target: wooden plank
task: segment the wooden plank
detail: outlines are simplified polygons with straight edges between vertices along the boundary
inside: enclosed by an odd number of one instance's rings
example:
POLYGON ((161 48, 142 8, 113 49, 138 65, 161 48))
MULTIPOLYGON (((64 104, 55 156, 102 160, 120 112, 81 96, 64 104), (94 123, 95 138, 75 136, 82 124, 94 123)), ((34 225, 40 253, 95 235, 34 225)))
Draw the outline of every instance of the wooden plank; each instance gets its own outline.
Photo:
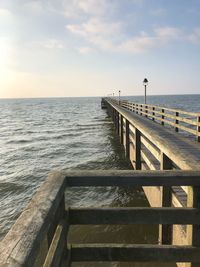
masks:
MULTIPOLYGON (((197 132, 194 130, 190 128, 179 124, 175 122, 172 122, 168 120, 163 120, 163 118, 161 117, 159 117, 155 115, 155 110, 153 115, 149 114, 148 113, 148 117, 151 117, 153 121, 154 119, 155 121, 155 119, 165 123, 174 127, 177 128, 181 129, 194 135, 196 135, 197 132)), ((144 115, 147 113, 143 112, 139 112, 144 115)), ((200 133, 198 133, 197 136, 200 136, 200 133)), ((166 117, 166 114, 165 115, 166 117)))
POLYGON ((158 170, 158 167, 156 166, 155 159, 153 162, 152 157, 153 156, 148 155, 149 153, 148 154, 146 150, 146 152, 143 150, 141 150, 141 154, 142 160, 144 160, 147 165, 148 166, 150 170, 158 170))
MULTIPOLYGON (((184 110, 169 108, 161 106, 151 105, 147 104, 149 105, 138 103, 135 105, 139 105, 146 108, 146 105, 150 111, 151 110, 154 108, 158 109, 162 110, 160 109, 165 109, 166 111, 173 112, 179 112, 181 114, 194 116, 195 117, 200 116, 200 113, 194 112, 189 112, 184 110)), ((132 102, 131 102, 126 102, 134 105, 136 104, 132 102)))
POLYGON ((39 189, 25 209, 15 223, 11 229, 5 237, 0 244, 0 266, 13 267, 24 266, 29 267, 33 266, 37 256, 39 250, 40 244, 46 237, 49 227, 59 207, 60 203, 63 198, 64 191, 66 186, 65 183, 65 176, 63 173, 55 172, 50 174, 47 179, 39 189))
MULTIPOLYGON (((194 169, 194 170, 199 168, 200 158, 200 146, 194 146, 194 144, 186 138, 173 132, 165 127, 165 128, 158 124, 153 123, 145 118, 140 117, 132 112, 129 111, 123 108, 120 108, 115 105, 114 106, 123 116, 125 118, 129 120, 130 124, 132 124, 139 129, 142 135, 149 139, 157 146, 159 150, 163 151, 179 168, 184 169, 194 169), (192 152, 188 151, 192 148, 192 152)), ((113 105, 112 103, 109 104, 113 105)), ((192 134, 195 134, 196 132, 192 134)))
POLYGON ((179 170, 177 171, 172 170, 162 171, 135 171, 131 170, 129 171, 121 170, 105 171, 101 170, 91 171, 87 171, 81 170, 83 171, 65 172, 67 186, 121 186, 125 187, 130 186, 182 186, 180 185, 189 186, 196 186, 200 185, 200 171, 183 171, 179 170))
POLYGON ((44 263, 43 267, 59 267, 63 258, 66 245, 66 238, 68 225, 66 220, 62 220, 58 225, 56 229, 55 234, 53 238, 52 242, 48 251, 48 253, 44 263))
POLYGON ((157 147, 153 145, 148 139, 143 136, 141 136, 141 142, 153 155, 156 159, 160 161, 160 151, 156 148, 157 147))
POLYGON ((195 224, 200 221, 200 213, 199 209, 191 208, 170 208, 164 207, 160 208, 138 207, 125 207, 121 208, 70 208, 69 213, 70 225, 89 225, 112 224, 116 225, 121 224, 182 224, 195 224))
MULTIPOLYGON (((171 244, 172 242, 172 226, 170 225, 163 225, 161 226, 160 227, 160 235, 161 243, 164 244, 171 244)), ((162 191, 161 189, 162 195, 162 207, 170 207, 172 202, 172 193, 170 185, 165 187, 162 187, 162 191)), ((163 170, 169 170, 173 168, 173 165, 171 160, 162 152, 161 154, 160 165, 160 169, 163 170)))
POLYGON ((124 140, 123 141, 124 138, 124 130, 123 126, 124 126, 123 116, 121 114, 120 119, 120 141, 123 146, 124 140))
POLYGON ((200 248, 189 246, 169 246, 165 245, 161 246, 157 245, 136 245, 128 244, 130 245, 122 244, 73 244, 71 250, 71 258, 73 262, 102 261, 106 261, 137 262, 191 262, 191 261, 200 263, 200 248))
POLYGON ((129 126, 129 122, 130 121, 126 120, 126 131, 125 129, 126 136, 125 134, 126 141, 126 145, 125 149, 126 153, 126 156, 129 160, 130 156, 130 144, 129 135, 130 131, 129 126))
POLYGON ((136 127, 135 132, 135 155, 134 159, 135 157, 135 168, 136 170, 140 170, 141 168, 141 138, 140 140, 141 134, 140 132, 136 127))
POLYGON ((197 141, 200 142, 200 116, 197 116, 197 141))

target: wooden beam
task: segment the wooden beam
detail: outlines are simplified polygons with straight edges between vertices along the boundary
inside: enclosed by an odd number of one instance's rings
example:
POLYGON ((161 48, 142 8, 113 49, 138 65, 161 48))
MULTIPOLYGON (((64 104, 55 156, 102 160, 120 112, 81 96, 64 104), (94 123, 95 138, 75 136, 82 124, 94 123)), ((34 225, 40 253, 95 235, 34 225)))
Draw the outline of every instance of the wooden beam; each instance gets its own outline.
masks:
MULTIPOLYGON (((160 239, 162 244, 171 244, 172 242, 172 235, 173 230, 171 225, 160 225, 159 234, 160 235, 159 238, 160 239)), ((162 187, 162 191, 161 189, 162 194, 161 199, 162 197, 162 207, 171 207, 172 201, 172 193, 170 185, 165 187, 162 187)), ((173 166, 172 162, 165 154, 161 152, 160 169, 163 170, 169 170, 173 168, 173 166)))
POLYGON ((134 262, 191 262, 196 262, 200 263, 200 248, 193 247, 189 246, 173 246, 145 245, 141 245, 111 244, 73 244, 71 248, 71 259, 73 262, 102 261, 111 261, 134 262))
POLYGON ((43 267, 59 267, 64 256, 65 249, 66 245, 66 239, 67 231, 68 227, 67 222, 68 221, 62 220, 58 225, 56 229, 55 234, 52 240, 52 242, 48 251, 48 253, 44 263, 43 267))
POLYGON ((172 170, 160 171, 133 171, 134 170, 129 171, 121 170, 105 171, 101 170, 93 171, 87 171, 81 170, 83 171, 79 171, 67 172, 65 173, 67 186, 120 186, 124 187, 135 186, 182 186, 180 185, 189 186, 196 186, 200 185, 200 171, 176 171, 172 170))
POLYGON ((140 139, 141 135, 140 131, 136 128, 135 131, 135 141, 134 139, 135 143, 135 169, 137 170, 141 170, 141 137, 140 139))
POLYGON ((125 207, 121 208, 69 208, 69 216, 70 224, 75 225, 80 225, 84 224, 85 225, 89 224, 93 225, 108 224, 116 224, 114 225, 121 224, 195 224, 200 221, 200 214, 199 209, 189 208, 154 208, 144 207, 146 208, 140 207, 135 208, 129 207, 125 207))
POLYGON ((0 244, 0 266, 13 267, 24 266, 29 267, 34 266, 35 261, 37 257, 41 243, 46 237, 49 227, 51 224, 60 205, 66 187, 65 182, 65 176, 63 173, 55 172, 52 173, 38 190, 30 202, 15 223, 11 229, 5 237, 0 244))
POLYGON ((126 156, 129 160, 130 158, 130 144, 129 135, 130 131, 129 126, 129 122, 130 121, 126 120, 126 147, 125 148, 126 156))

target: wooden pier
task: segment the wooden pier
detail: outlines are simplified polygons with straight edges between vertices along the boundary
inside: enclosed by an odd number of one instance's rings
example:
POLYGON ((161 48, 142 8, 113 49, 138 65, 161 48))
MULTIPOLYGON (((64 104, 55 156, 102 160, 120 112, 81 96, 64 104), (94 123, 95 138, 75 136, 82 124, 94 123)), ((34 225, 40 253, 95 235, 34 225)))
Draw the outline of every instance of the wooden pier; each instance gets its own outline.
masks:
POLYGON ((141 105, 106 98, 101 102, 112 118, 126 155, 130 160, 134 170, 126 171, 119 171, 115 170, 107 171, 58 172, 50 174, 16 222, 0 244, 0 267, 37 267, 42 266, 47 267, 70 266, 74 262, 96 261, 153 262, 173 262, 183 266, 200 267, 200 152, 199 133, 200 126, 199 115, 195 113, 185 114, 180 111, 166 109, 153 106, 141 105), (159 240, 158 244, 78 244, 68 244, 68 232, 71 225, 101 225, 103 224, 155 224, 159 225, 159 240), (70 208, 65 199, 65 191, 67 187, 83 187, 91 187, 108 186, 131 187, 142 186, 151 207, 99 208, 70 208), (197 141, 193 141, 177 131, 187 130, 184 128, 188 128, 190 133, 196 136, 197 141), (164 127, 169 117, 170 124, 175 130, 164 127), (190 120, 194 122, 192 131, 184 124, 189 124, 190 120), (195 119, 188 119, 192 115, 195 119), (187 118, 181 115, 187 115, 187 118))

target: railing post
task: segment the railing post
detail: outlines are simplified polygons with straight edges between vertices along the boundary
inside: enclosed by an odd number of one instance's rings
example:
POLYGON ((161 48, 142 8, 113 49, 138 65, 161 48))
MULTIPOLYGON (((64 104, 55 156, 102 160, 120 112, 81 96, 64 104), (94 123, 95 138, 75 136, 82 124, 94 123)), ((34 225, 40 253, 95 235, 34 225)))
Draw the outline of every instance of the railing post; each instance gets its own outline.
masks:
POLYGON ((143 105, 140 105, 140 115, 143 116, 142 112, 143 110, 143 105))
POLYGON ((129 132, 129 122, 126 118, 126 156, 129 160, 130 156, 130 147, 129 132))
POLYGON ((146 104, 145 109, 146 107, 145 113, 146 113, 145 117, 148 117, 148 106, 146 104))
POLYGON ((200 142, 200 134, 199 136, 200 132, 200 116, 197 116, 197 141, 200 142))
MULTIPOLYGON (((195 247, 200 247, 200 224, 197 224, 193 225, 188 225, 187 228, 187 233, 188 243, 195 247)), ((191 207, 200 209, 200 187, 198 186, 194 186, 196 187, 188 187, 187 206, 187 207, 191 207)), ((199 263, 191 263, 191 267, 199 267, 199 263)))
POLYGON ((135 129, 135 169, 137 170, 141 170, 141 135, 140 131, 136 128, 135 129))
MULTIPOLYGON (((172 242, 172 225, 160 225, 159 228, 159 237, 161 244, 171 244, 172 242)), ((172 198, 171 187, 169 186, 164 186, 166 187, 161 187, 161 203, 162 207, 170 207, 171 205, 172 198)), ((162 151, 161 155, 160 168, 162 170, 167 170, 172 169, 173 165, 172 166, 172 162, 162 151)))
MULTIPOLYGON (((152 107, 153 113, 152 111, 152 115, 155 116, 155 111, 154 113, 155 107, 152 107)), ((152 119, 154 122, 155 118, 153 116, 152 119)))
POLYGON ((117 134, 119 135, 119 114, 115 109, 115 125, 117 134))
POLYGON ((138 104, 136 104, 136 114, 138 114, 138 104))
POLYGON ((165 119, 164 114, 164 109, 162 109, 162 115, 163 113, 162 118, 161 124, 164 125, 164 117, 165 119))
MULTIPOLYGON (((179 112, 176 112, 176 117, 175 124, 178 125, 179 124, 178 115, 179 117, 179 112)), ((175 127, 175 131, 178 132, 179 131, 178 127, 175 127)))
POLYGON ((120 140, 122 145, 123 143, 123 137, 124 133, 123 128, 123 117, 124 116, 120 115, 120 140))

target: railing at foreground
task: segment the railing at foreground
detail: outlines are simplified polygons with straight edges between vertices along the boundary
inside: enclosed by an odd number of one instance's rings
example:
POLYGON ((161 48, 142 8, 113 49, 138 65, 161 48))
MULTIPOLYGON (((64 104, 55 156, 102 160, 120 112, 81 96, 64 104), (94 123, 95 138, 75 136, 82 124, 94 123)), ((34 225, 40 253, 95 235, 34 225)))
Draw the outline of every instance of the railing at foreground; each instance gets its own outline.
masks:
MULTIPOLYGON (((0 267, 45 266, 43 267, 71 266, 71 262, 99 261, 168 262, 192 262, 192 266, 196 267, 200 265, 200 209, 199 201, 200 197, 200 171, 118 171, 87 171, 63 173, 54 173, 49 176, 32 199, 27 207, 22 213, 12 228, 0 244, 0 267), (193 191, 193 206, 189 208, 164 207, 156 208, 149 207, 103 208, 70 208, 65 201, 65 191, 66 187, 80 187, 82 186, 92 187, 103 186, 138 187, 139 186, 156 187, 161 186, 168 188, 174 186, 191 186, 193 191), (188 224, 192 225, 192 244, 187 246, 183 245, 161 244, 71 244, 67 243, 67 234, 71 225, 86 225, 114 224, 162 224, 163 227, 173 224, 188 224)), ((162 198, 166 198, 164 189, 162 198)))
MULTIPOLYGON (((174 128, 176 132, 181 131, 186 132, 193 136, 195 136, 198 142, 200 142, 200 113, 190 112, 185 111, 177 109, 173 109, 154 105, 135 103, 130 102, 125 100, 125 101, 121 100, 120 103, 121 106, 136 113, 137 114, 144 116, 154 121, 156 121, 162 124, 163 125, 169 125, 169 126, 174 128)), ((119 103, 116 99, 112 99, 115 103, 119 103)))

